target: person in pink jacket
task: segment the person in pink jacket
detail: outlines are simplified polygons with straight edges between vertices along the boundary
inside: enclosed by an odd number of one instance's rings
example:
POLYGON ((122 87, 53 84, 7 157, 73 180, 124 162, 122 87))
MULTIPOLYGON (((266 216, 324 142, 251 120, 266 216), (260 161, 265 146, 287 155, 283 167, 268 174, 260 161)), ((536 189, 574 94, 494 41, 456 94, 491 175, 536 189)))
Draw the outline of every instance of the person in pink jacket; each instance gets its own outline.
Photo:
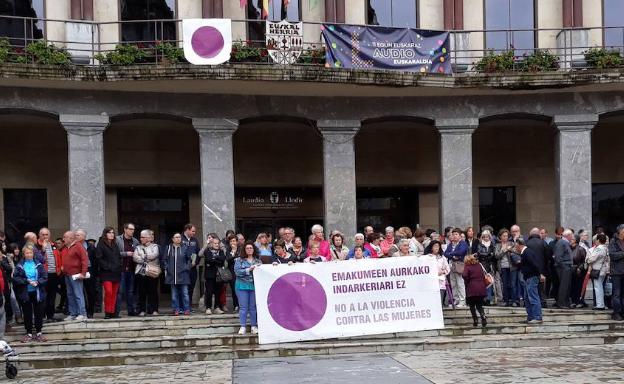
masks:
MULTIPOLYGON (((319 244, 319 255, 324 257, 327 261, 331 261, 330 245, 329 241, 325 240, 323 234, 324 234, 324 230, 322 226, 318 224, 312 226, 311 230, 313 238, 310 241, 310 243, 314 242, 319 244)), ((306 255, 310 257, 310 244, 308 244, 308 250, 306 255)))
POLYGON ((384 257, 393 256, 388 254, 391 247, 395 244, 395 235, 394 228, 390 226, 389 226, 385 228, 385 237, 383 241, 382 239, 380 246, 382 255, 380 255, 380 257, 384 257))

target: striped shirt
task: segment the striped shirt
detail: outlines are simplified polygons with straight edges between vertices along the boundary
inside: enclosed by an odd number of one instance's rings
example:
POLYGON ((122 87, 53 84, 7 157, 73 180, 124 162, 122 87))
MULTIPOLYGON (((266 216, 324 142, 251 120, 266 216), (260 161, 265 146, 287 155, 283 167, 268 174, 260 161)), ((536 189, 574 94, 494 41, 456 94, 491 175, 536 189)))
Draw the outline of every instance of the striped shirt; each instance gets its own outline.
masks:
POLYGON ((46 256, 47 260, 48 270, 49 273, 56 273, 56 269, 55 258, 53 250, 51 244, 48 244, 45 249, 46 256))

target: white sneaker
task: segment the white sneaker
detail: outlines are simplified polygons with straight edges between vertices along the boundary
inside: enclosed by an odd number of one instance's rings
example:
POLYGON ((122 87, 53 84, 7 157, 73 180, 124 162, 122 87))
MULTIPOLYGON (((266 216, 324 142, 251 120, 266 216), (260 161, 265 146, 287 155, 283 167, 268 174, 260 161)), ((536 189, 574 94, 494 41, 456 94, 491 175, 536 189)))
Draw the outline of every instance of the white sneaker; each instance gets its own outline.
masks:
POLYGON ((467 308, 468 307, 464 304, 460 304, 456 306, 456 308, 463 309, 463 308, 467 308))
POLYGON ((158 316, 160 314, 156 311, 155 311, 151 314, 154 316, 158 316))
POLYGON ((258 334, 258 327, 254 326, 252 326, 251 329, 251 333, 254 334, 258 334))
POLYGON ((239 312, 239 308, 237 305, 234 309, 234 312, 239 312))
POLYGON ((75 317, 74 317, 70 315, 71 316, 66 317, 63 321, 71 321, 75 320, 75 317))
POLYGON ((217 314, 222 314, 224 313, 222 309, 221 311, 221 309, 217 307, 217 308, 214 309, 214 313, 217 314))
POLYGON ((239 335, 245 335, 246 333, 246 328, 244 327, 240 327, 240 328, 238 332, 239 335))
POLYGON ((87 318, 87 317, 82 315, 78 315, 74 320, 78 322, 82 322, 86 320, 87 318))
POLYGON ((210 310, 209 308, 205 310, 205 314, 207 315, 211 315, 212 313, 211 308, 210 310))
POLYGON ((145 315, 145 311, 144 313, 143 311, 139 313, 140 318, 141 317, 144 317, 145 315))

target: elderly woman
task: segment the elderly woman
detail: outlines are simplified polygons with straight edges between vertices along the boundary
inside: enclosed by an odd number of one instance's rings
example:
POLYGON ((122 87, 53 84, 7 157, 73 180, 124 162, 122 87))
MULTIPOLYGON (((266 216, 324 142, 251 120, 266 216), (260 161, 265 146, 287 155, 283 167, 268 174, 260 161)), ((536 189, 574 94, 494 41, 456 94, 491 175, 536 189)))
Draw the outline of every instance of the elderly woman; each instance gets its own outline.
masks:
POLYGON ((355 245, 353 249, 353 257, 348 260, 359 260, 364 259, 364 250, 363 246, 359 245, 355 245))
POLYGON ((144 316, 147 314, 158 315, 158 306, 159 302, 158 293, 158 286, 160 270, 159 257, 159 246, 153 242, 153 231, 149 230, 143 230, 140 234, 140 243, 136 248, 133 255, 133 260, 136 264, 136 275, 139 298, 138 307, 140 316, 144 316))
POLYGON ((316 224, 312 226, 311 230, 313 238, 309 241, 308 248, 307 256, 310 256, 310 249, 312 243, 318 243, 319 247, 319 255, 325 258, 326 261, 331 261, 332 258, 330 252, 330 245, 328 241, 324 239, 323 235, 324 231, 323 226, 316 224))
POLYGON ((272 265, 285 264, 291 265, 297 261, 297 257, 287 251, 285 241, 281 239, 276 241, 274 246, 275 252, 272 259, 272 265))
POLYGON ((218 237, 213 237, 207 249, 201 251, 200 254, 203 251, 204 265, 205 289, 204 298, 205 312, 207 315, 224 313, 225 309, 220 307, 219 295, 223 286, 223 283, 217 281, 218 269, 224 266, 226 260, 226 256, 224 252, 221 248, 221 243, 218 237), (214 298, 214 307, 213 304, 213 296, 214 298))
POLYGON ((395 232, 393 227, 389 226, 385 228, 385 237, 380 243, 381 252, 380 257, 384 257, 391 256, 391 254, 389 254, 390 249, 395 243, 395 232))
POLYGON ((171 244, 167 246, 163 260, 165 275, 165 283, 171 286, 172 306, 175 316, 179 316, 181 312, 186 316, 190 315, 190 301, 189 296, 190 274, 192 258, 192 249, 182 243, 182 234, 176 233, 172 236, 171 244))
MULTIPOLYGON (((487 230, 483 230, 476 246, 476 253, 478 260, 484 267, 488 273, 494 275, 497 269, 497 264, 495 256, 495 247, 493 243, 491 233, 487 230)), ((493 286, 488 288, 487 293, 486 305, 490 305, 498 295, 495 295, 496 283, 493 286)), ((498 288, 500 289, 500 284, 498 288)))
POLYGON ((503 289, 503 299, 507 306, 519 306, 519 301, 517 289, 518 277, 518 268, 513 262, 512 257, 514 245, 510 240, 510 232, 505 227, 499 231, 498 237, 500 242, 495 245, 495 257, 497 261, 498 268, 500 271, 503 289))
POLYGON ((43 342, 48 341, 42 334, 43 316, 46 294, 45 286, 47 282, 47 272, 43 264, 40 260, 36 260, 33 246, 28 245, 23 248, 22 253, 23 259, 17 264, 13 278, 13 283, 15 294, 21 305, 23 313, 26 333, 21 341, 25 343, 33 340, 43 342), (36 333, 33 338, 33 315, 35 320, 34 329, 36 333))
POLYGON ((404 256, 411 256, 415 255, 410 251, 410 240, 408 239, 400 239, 399 244, 398 251, 392 254, 391 256, 395 257, 404 256))
POLYGON ((304 259, 304 263, 310 263, 325 262, 326 258, 320 255, 319 250, 320 252, 320 247, 318 243, 316 242, 312 242, 309 247, 308 249, 309 255, 304 259))
POLYGON ((605 310, 604 293, 603 285, 607 274, 609 274, 609 265, 610 261, 607 246, 606 247, 607 237, 603 233, 595 235, 595 240, 596 246, 591 248, 586 257, 586 262, 589 266, 589 273, 592 280, 592 285, 595 299, 594 302, 594 310, 605 310))
POLYGON ((349 253, 349 249, 344 244, 344 238, 342 234, 338 233, 332 235, 331 239, 330 252, 332 260, 346 260, 349 253))
POLYGON ((118 317, 115 313, 117 295, 120 284, 122 268, 121 263, 120 252, 115 239, 115 231, 113 227, 105 227, 97 244, 96 251, 96 259, 98 263, 99 275, 104 293, 104 297, 105 319, 109 319, 118 317))

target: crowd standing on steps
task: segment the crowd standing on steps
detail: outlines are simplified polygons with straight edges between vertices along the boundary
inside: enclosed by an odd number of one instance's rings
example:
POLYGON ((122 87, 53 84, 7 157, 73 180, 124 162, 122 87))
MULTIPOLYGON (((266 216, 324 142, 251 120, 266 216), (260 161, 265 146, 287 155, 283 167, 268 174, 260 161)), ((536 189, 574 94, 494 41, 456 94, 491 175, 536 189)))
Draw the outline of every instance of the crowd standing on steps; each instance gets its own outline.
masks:
POLYGON ((532 228, 525 237, 518 225, 497 230, 487 225, 478 230, 447 227, 443 231, 386 227, 383 234, 368 225, 352 239, 354 246, 349 248, 343 234, 336 229, 327 235, 321 225, 312 226, 309 236, 297 236, 293 228, 280 228, 276 239, 269 233, 256 233, 253 241, 229 230, 222 239, 215 233, 209 233, 203 246, 195 236, 197 227, 190 223, 173 235, 168 244, 161 245, 154 243, 154 234, 150 229, 141 230, 139 240, 135 238, 135 224, 126 222, 118 235, 113 227, 104 228, 98 240, 88 240, 85 230, 68 231, 53 242, 49 228, 25 234, 23 245, 7 244, 4 233, 0 230, 0 333, 9 330, 18 322, 22 322, 25 330, 23 342, 46 342, 43 329, 45 323, 60 321, 54 314, 62 311, 67 317, 63 321, 84 321, 104 309, 104 319, 118 318, 124 314, 130 316, 156 316, 160 314, 159 295, 161 285, 169 285, 171 293, 171 311, 174 316, 189 316, 193 311, 192 301, 199 274, 203 272, 203 310, 206 315, 239 312, 240 334, 258 332, 254 277, 254 270, 262 265, 305 263, 346 262, 367 258, 415 256, 436 261, 441 304, 453 308, 469 308, 475 326, 487 327, 486 306, 525 306, 528 324, 543 322, 542 310, 550 299, 554 299, 554 307, 561 309, 587 308, 586 296, 589 281, 594 311, 612 309, 613 320, 622 321, 624 306, 622 291, 624 287, 624 224, 617 227, 612 240, 599 227, 591 240, 587 231, 558 227, 552 239, 544 228, 532 228), (228 306, 228 291, 232 301, 228 306))

